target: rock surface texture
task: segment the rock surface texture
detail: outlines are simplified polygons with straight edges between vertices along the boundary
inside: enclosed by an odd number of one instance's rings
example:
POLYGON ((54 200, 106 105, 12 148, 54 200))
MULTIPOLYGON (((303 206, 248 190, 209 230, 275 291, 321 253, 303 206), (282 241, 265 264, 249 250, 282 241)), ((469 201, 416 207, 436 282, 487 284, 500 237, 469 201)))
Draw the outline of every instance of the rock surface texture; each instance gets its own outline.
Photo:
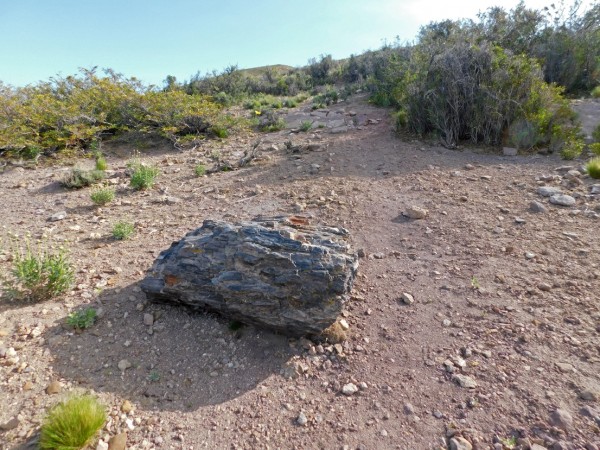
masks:
POLYGON ((208 220, 200 227, 161 253, 140 287, 151 301, 177 303, 196 308, 204 308, 218 312, 229 318, 263 327, 289 335, 317 334, 335 322, 342 309, 346 295, 350 292, 358 266, 357 255, 350 254, 345 239, 348 233, 343 229, 319 226, 310 226, 305 218, 293 216, 266 219, 238 224, 208 220))

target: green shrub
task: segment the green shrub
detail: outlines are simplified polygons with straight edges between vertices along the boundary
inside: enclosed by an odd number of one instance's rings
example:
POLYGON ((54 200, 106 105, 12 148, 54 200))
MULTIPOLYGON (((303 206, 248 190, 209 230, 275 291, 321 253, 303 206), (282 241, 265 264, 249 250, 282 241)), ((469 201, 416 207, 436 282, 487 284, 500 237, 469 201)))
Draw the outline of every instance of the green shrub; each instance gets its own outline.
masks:
POLYGON ((77 168, 74 168, 59 182, 64 186, 68 188, 75 189, 79 189, 84 187, 89 186, 102 180, 105 178, 104 172, 100 170, 85 170, 77 168))
POLYGON ((199 164, 195 166, 194 171, 195 175, 199 177, 200 177, 204 176, 206 172, 206 168, 205 165, 201 164, 199 164))
POLYGON ((313 122, 309 120, 310 121, 303 121, 300 126, 300 130, 304 132, 307 132, 312 128, 313 122))
POLYGON ((114 239, 119 240, 124 240, 128 239, 133 235, 134 231, 134 224, 124 221, 120 221, 115 223, 112 230, 112 235, 114 239))
POLYGON ((103 427, 106 420, 106 412, 104 407, 95 397, 88 395, 75 395, 52 408, 47 415, 41 428, 39 447, 43 450, 74 450, 81 449, 89 445, 96 434, 103 427))
POLYGON ((105 205, 113 201, 115 197, 115 191, 114 187, 108 186, 98 187, 93 189, 90 195, 90 197, 94 204, 101 206, 105 205))
POLYGON ((98 171, 106 171, 108 167, 107 162, 105 158, 102 154, 97 154, 95 160, 95 169, 98 171))
POLYGON ((139 162, 132 167, 133 171, 130 178, 130 184, 134 189, 139 190, 143 190, 151 188, 154 184, 157 177, 159 173, 158 167, 151 165, 147 165, 143 163, 139 162))
POLYGON ((600 142, 598 142, 590 144, 589 148, 591 152, 595 155, 600 156, 600 142))
POLYGON ((25 148, 19 152, 22 157, 29 160, 35 160, 41 155, 42 151, 40 147, 36 146, 30 146, 25 148))
POLYGON ((15 242, 15 249, 13 257, 13 265, 12 274, 14 278, 10 283, 10 290, 16 298, 27 298, 33 301, 42 301, 58 296, 66 292, 74 282, 74 271, 68 259, 66 251, 62 248, 52 251, 39 244, 37 250, 32 249, 31 244, 27 239, 24 250, 19 242, 15 242))
POLYGON ((402 110, 400 110, 392 114, 392 118, 393 118, 396 131, 400 131, 406 127, 408 122, 408 119, 406 111, 402 110))
POLYGON ((597 86, 593 88, 591 92, 591 96, 594 98, 600 98, 600 86, 597 86))
POLYGON ((594 142, 600 142, 600 122, 595 128, 592 133, 592 136, 594 140, 594 142))
POLYGON ((590 176, 591 177, 595 179, 600 179, 600 157, 596 157, 592 159, 586 164, 586 168, 587 172, 590 176))
POLYGON ((229 133, 227 129, 223 127, 214 126, 212 127, 211 128, 211 132, 217 137, 223 139, 228 137, 229 133))
POLYGON ((86 309, 79 311, 71 313, 67 318, 67 324, 73 328, 81 330, 86 329, 90 327, 95 323, 97 316, 97 311, 93 308, 86 308, 86 309))
POLYGON ((286 123, 283 118, 279 117, 271 110, 266 110, 261 116, 259 120, 259 130, 265 132, 273 132, 282 130, 286 128, 286 123))
POLYGON ((287 98, 289 99, 285 99, 283 103, 283 106, 289 108, 293 108, 297 106, 298 104, 298 102, 294 99, 287 98))
POLYGON ((563 146, 561 152, 561 157, 566 160, 573 160, 581 155, 585 146, 584 142, 580 139, 569 139, 563 146))

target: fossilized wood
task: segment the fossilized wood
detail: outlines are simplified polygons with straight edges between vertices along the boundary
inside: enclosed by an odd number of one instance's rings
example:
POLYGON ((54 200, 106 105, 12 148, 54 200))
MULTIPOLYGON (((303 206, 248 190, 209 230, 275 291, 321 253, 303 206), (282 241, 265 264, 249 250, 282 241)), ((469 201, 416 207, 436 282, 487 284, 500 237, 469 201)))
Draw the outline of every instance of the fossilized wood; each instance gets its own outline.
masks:
POLYGON ((350 253, 346 240, 348 233, 345 229, 309 225, 306 219, 294 216, 272 218, 237 224, 208 220, 200 227, 161 253, 140 286, 151 301, 175 303, 216 311, 229 318, 264 327, 289 335, 316 334, 334 323, 341 312, 344 300, 351 289, 358 266, 357 256, 350 253))

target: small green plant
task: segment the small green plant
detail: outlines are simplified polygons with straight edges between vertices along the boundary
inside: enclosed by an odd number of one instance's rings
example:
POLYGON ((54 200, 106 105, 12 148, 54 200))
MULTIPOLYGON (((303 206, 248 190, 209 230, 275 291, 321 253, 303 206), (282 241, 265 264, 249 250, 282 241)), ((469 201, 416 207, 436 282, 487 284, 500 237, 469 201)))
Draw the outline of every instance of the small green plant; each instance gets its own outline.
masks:
POLYGON ((91 443, 93 438, 104 425, 106 418, 106 412, 104 406, 94 397, 90 395, 75 395, 53 407, 47 415, 41 428, 39 443, 39 448, 43 450, 76 450, 84 447, 91 443))
POLYGON ((52 251, 40 245, 37 250, 33 250, 30 242, 26 240, 24 250, 18 241, 15 245, 16 249, 13 256, 13 268, 12 273, 14 280, 9 282, 10 292, 17 298, 27 298, 33 301, 40 301, 55 297, 67 291, 74 282, 74 271, 68 259, 66 251, 62 248, 52 251))
POLYGON ((561 151, 561 157, 566 160, 572 160, 580 156, 583 151, 585 145, 583 141, 579 139, 569 139, 564 145, 561 151))
POLYGON ((105 205, 113 201, 115 197, 115 191, 114 187, 108 186, 98 187, 93 189, 90 195, 90 197, 94 204, 101 206, 105 205))
POLYGON ((514 449, 517 445, 517 438, 513 436, 512 437, 503 439, 501 439, 502 444, 509 449, 514 449))
POLYGON ((284 99, 283 106, 289 108, 293 108, 297 106, 298 104, 299 103, 295 100, 297 99, 289 98, 285 100, 284 99))
POLYGON ((86 308, 86 309, 79 311, 71 313, 67 318, 67 324, 72 327, 79 330, 83 330, 88 328, 92 326, 95 322, 97 317, 97 311, 93 308, 86 308))
POLYGON ((211 129, 212 133, 217 137, 223 139, 228 137, 229 133, 227 129, 223 127, 213 126, 211 129))
POLYGON ((194 172, 197 177, 201 177, 205 175, 206 173, 206 169, 205 165, 201 164, 195 165, 194 172))
POLYGON ((38 158, 41 155, 42 151, 40 147, 36 146, 29 146, 31 147, 27 147, 20 151, 20 155, 26 159, 30 160, 34 160, 38 158))
POLYGON ((97 171, 106 171, 108 167, 107 162, 105 158, 102 154, 98 152, 95 157, 95 167, 97 171))
POLYGON ((147 165, 141 162, 139 162, 133 166, 133 171, 130 180, 130 184, 134 189, 139 190, 143 190, 151 188, 154 184, 157 177, 159 173, 158 167, 151 165, 147 165))
POLYGON ((480 288, 480 284, 478 280, 474 275, 471 280, 471 285, 473 289, 478 289, 480 288))
POLYGON ((160 381, 160 375, 155 369, 148 374, 148 381, 152 382, 156 382, 160 381))
POLYGON ((589 176, 595 179, 600 179, 600 157, 593 157, 586 165, 586 169, 589 176))
POLYGON ((128 239, 133 235, 134 231, 134 226, 132 223, 124 221, 120 221, 115 223, 112 230, 112 235, 114 239, 119 240, 124 240, 128 239))
POLYGON ((595 87, 594 87, 591 92, 591 96, 594 98, 600 98, 600 85, 595 87))
POLYGON ((592 136, 594 140, 594 142, 600 143, 600 122, 595 128, 592 133, 592 136))
POLYGON ((73 189, 79 189, 99 182, 105 178, 104 172, 99 170, 85 170, 77 168, 73 168, 60 182, 63 186, 73 189))
POLYGON ((589 145, 589 148, 591 152, 595 155, 600 156, 600 142, 596 142, 589 145))
POLYGON ((304 132, 308 132, 312 127, 313 123, 312 121, 303 121, 300 126, 300 130, 304 132))

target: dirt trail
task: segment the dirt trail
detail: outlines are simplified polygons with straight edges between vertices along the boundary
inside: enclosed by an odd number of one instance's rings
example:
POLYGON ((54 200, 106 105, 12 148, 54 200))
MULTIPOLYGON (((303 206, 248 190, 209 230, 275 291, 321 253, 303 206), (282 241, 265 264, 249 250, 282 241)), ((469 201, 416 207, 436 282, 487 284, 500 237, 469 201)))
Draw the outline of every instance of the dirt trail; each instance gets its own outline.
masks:
POLYGON ((238 154, 252 145, 252 136, 209 144, 194 152, 154 151, 150 157, 162 167, 158 186, 148 192, 131 192, 124 176, 125 159, 109 158, 119 192, 116 204, 100 209, 92 207, 88 191, 64 191, 56 182, 67 168, 11 169, 0 175, 5 230, 67 239, 77 271, 77 288, 63 300, 34 304, 0 303, 0 348, 14 348, 20 361, 0 358, 0 425, 18 416, 16 427, 0 433, 4 449, 33 441, 45 408, 73 389, 94 390, 109 407, 112 417, 102 435, 104 441, 123 430, 128 432, 128 448, 287 449, 338 449, 521 448, 592 449, 600 447, 600 325, 598 215, 600 199, 590 191, 594 180, 567 170, 556 156, 505 157, 474 150, 453 151, 415 141, 405 142, 394 135, 387 113, 358 99, 336 105, 329 113, 351 125, 332 134, 327 127, 307 133, 278 132, 265 137, 260 159, 247 169, 195 179, 192 168, 217 148, 223 155, 238 154), (248 327, 233 332, 224 319, 179 308, 147 304, 137 285, 159 251, 206 219, 242 220, 257 216, 300 212, 312 216, 311 220, 349 228, 354 248, 365 250, 353 296, 344 315, 350 325, 349 339, 341 346, 318 345, 306 340, 294 341, 248 327), (90 329, 76 335, 62 324, 69 312, 89 306, 101 309, 101 319, 90 329), (536 192, 540 186, 556 186, 577 201, 573 207, 555 206, 536 192), (137 223, 133 240, 118 242, 107 237, 114 222, 125 217, 137 223), (411 205, 428 209, 427 218, 413 221, 402 214, 411 205), (62 383, 62 394, 48 395, 44 390, 53 379, 62 383), (68 213, 64 221, 48 222, 48 216, 63 209, 68 213), (342 387, 351 382, 360 388, 353 396, 342 395, 342 387), (304 145, 296 153, 285 150, 285 140, 304 145), (544 204, 545 213, 535 213, 529 208, 533 200, 544 204), (415 297, 412 305, 401 301, 403 292, 415 297), (130 413, 121 412, 125 399, 134 406, 130 413), (117 366, 124 358, 132 365, 122 372, 117 366), (144 325, 144 314, 152 314, 153 325, 144 325))

